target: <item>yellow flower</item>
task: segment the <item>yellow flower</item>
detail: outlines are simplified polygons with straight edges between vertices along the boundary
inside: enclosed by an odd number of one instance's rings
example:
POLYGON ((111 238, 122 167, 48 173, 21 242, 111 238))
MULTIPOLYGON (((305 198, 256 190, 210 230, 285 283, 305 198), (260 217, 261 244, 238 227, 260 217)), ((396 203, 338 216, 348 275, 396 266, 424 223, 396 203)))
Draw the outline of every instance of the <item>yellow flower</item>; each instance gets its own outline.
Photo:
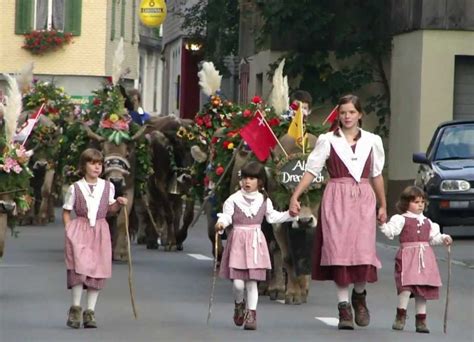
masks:
POLYGON ((191 132, 189 132, 187 136, 188 140, 194 140, 195 139, 195 135, 191 132))
POLYGON ((233 144, 232 142, 228 144, 227 149, 232 150, 234 147, 234 142, 233 144))
POLYGON ((112 114, 109 116, 109 120, 114 123, 115 122, 119 120, 119 116, 116 114, 112 114))
POLYGON ((186 129, 184 127, 180 127, 177 133, 176 134, 179 138, 183 138, 183 137, 186 133, 186 129))

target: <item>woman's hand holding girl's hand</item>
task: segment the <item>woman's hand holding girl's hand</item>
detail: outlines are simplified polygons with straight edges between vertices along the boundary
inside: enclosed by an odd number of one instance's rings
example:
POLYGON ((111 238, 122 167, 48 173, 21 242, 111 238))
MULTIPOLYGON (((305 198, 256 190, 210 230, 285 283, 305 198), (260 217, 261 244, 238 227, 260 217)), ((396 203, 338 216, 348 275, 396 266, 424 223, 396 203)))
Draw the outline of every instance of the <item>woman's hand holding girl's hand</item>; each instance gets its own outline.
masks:
POLYGON ((377 217, 377 221, 379 225, 381 225, 387 221, 387 212, 385 207, 380 207, 378 210, 377 217))
POLYGON ((444 245, 446 246, 450 246, 453 242, 452 237, 450 235, 446 235, 443 240, 444 245))
POLYGON ((128 202, 128 199, 125 197, 117 197, 116 201, 122 206, 126 206, 128 202))
POLYGON ((224 226, 223 224, 218 222, 219 223, 216 223, 215 227, 215 231, 220 233, 221 232, 223 231, 225 227, 224 226))
POLYGON ((291 197, 290 201, 289 210, 290 215, 293 217, 298 215, 300 211, 301 207, 299 202, 297 198, 291 197))

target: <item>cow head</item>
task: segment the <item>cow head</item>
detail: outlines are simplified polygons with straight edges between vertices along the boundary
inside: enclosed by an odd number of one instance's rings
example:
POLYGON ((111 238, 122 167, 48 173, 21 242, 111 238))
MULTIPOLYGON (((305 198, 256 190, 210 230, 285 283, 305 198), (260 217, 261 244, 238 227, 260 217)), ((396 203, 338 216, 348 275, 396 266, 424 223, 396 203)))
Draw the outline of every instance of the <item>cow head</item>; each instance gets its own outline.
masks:
POLYGON ((310 207, 304 206, 302 206, 297 221, 293 221, 292 226, 292 228, 305 229, 313 229, 316 227, 317 223, 317 219, 315 215, 313 213, 310 207))
POLYGON ((131 137, 129 141, 122 141, 121 143, 117 144, 94 132, 88 126, 84 125, 88 137, 97 142, 100 143, 101 149, 104 156, 104 178, 114 184, 117 195, 123 195, 124 189, 133 185, 133 167, 135 159, 135 155, 134 142, 140 138, 145 133, 146 126, 144 126, 131 137))

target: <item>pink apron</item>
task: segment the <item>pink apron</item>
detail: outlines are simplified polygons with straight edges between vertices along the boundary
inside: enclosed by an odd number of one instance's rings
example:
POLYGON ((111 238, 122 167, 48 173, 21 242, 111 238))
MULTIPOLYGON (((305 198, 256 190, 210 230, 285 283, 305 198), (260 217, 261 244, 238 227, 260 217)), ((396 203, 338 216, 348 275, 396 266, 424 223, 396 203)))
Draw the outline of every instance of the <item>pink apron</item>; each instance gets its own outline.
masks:
POLYGON ((403 242, 401 245, 401 255, 403 268, 401 274, 401 286, 418 285, 424 285, 438 287, 442 285, 435 255, 429 243, 425 242, 403 242))

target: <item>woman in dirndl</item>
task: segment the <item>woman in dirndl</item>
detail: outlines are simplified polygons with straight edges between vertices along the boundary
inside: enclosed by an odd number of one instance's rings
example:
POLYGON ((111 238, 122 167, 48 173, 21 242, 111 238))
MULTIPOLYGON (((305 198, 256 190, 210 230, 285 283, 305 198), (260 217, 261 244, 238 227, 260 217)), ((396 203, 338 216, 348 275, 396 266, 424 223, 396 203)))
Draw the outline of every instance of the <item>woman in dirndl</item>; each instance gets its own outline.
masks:
POLYGON ((377 270, 381 265, 376 253, 376 222, 384 223, 387 217, 384 184, 382 173, 385 157, 382 141, 379 136, 361 129, 363 112, 359 98, 353 94, 341 97, 338 104, 338 124, 335 130, 319 136, 315 146, 308 158, 305 172, 290 201, 290 212, 294 215, 299 213, 300 209, 299 197, 326 165, 330 178, 327 183, 319 210, 319 218, 315 237, 312 278, 316 280, 334 280, 337 289, 339 320, 338 328, 352 330, 355 322, 358 326, 368 326, 370 321, 370 316, 366 301, 366 282, 372 283, 377 281, 377 270), (354 284, 351 297, 351 305, 349 301, 349 287, 354 284))

